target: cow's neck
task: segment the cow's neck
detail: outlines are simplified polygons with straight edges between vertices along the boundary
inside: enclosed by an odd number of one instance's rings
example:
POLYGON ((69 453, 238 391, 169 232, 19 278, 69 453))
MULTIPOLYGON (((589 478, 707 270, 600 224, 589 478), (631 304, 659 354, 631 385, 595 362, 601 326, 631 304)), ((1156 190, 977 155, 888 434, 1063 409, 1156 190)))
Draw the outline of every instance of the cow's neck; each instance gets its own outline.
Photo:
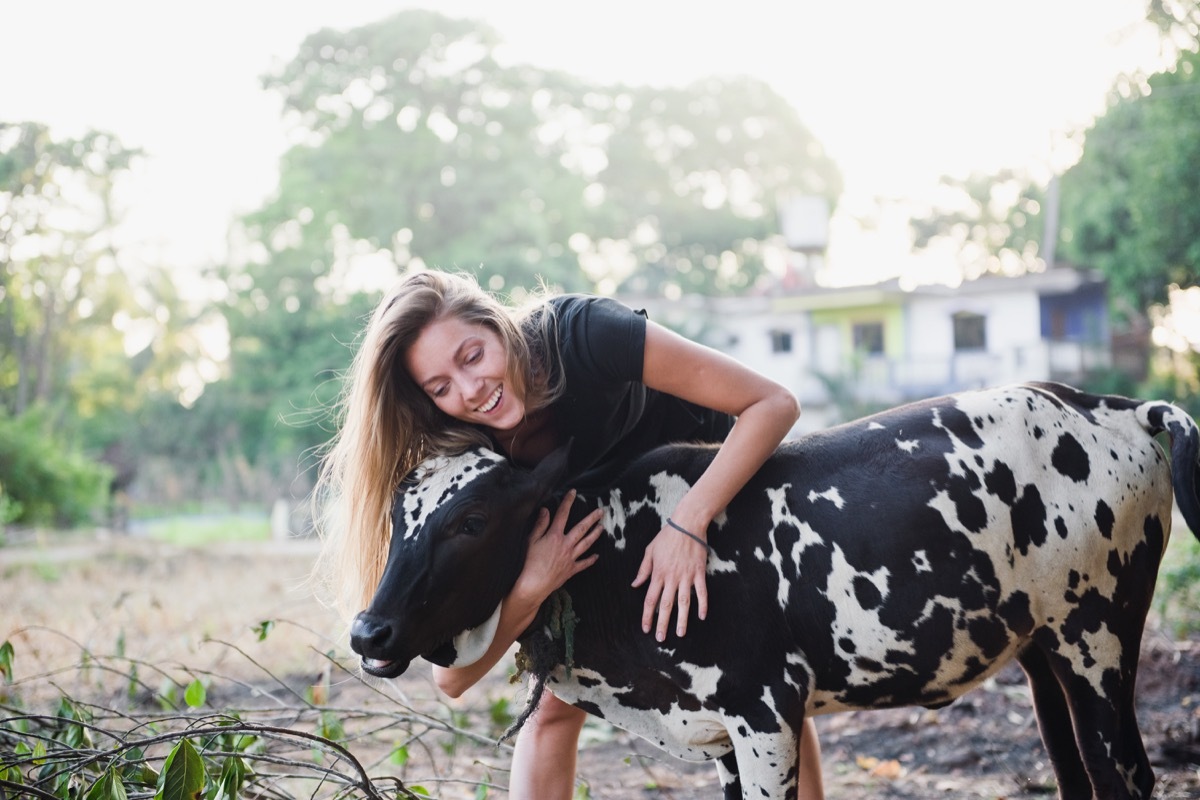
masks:
POLYGON ((530 467, 537 464, 560 444, 552 415, 547 408, 527 414, 519 424, 509 431, 496 431, 494 435, 497 443, 514 462, 523 466, 530 467))

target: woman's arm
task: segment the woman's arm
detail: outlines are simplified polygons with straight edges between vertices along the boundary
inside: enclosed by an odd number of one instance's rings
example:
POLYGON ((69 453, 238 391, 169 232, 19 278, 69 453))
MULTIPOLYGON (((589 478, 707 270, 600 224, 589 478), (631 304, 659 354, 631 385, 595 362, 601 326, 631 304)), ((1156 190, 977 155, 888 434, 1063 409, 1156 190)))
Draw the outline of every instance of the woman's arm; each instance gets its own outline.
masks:
POLYGON ((595 562, 597 555, 581 558, 593 544, 601 531, 602 509, 595 509, 564 534, 564 529, 576 492, 570 491, 564 498, 552 520, 547 509, 542 509, 533 529, 524 566, 516 584, 502 603, 500 617, 491 646, 480 659, 466 666, 447 668, 434 665, 433 672, 435 682, 439 689, 451 697, 458 697, 489 672, 504 655, 522 632, 532 623, 542 603, 571 577, 595 562))
MULTIPOLYGON (((654 323, 647 323, 642 381, 649 387, 738 418, 708 469, 676 505, 670 517, 673 522, 705 541, 710 523, 723 510, 782 441, 801 413, 798 401, 789 390, 730 357, 678 335, 654 323)), ((642 618, 643 630, 649 633, 657 611, 656 638, 665 641, 673 608, 678 605, 676 634, 685 635, 692 590, 696 592, 698 617, 703 620, 708 613, 705 574, 707 550, 698 543, 671 527, 664 527, 648 547, 633 586, 649 583, 642 618)))

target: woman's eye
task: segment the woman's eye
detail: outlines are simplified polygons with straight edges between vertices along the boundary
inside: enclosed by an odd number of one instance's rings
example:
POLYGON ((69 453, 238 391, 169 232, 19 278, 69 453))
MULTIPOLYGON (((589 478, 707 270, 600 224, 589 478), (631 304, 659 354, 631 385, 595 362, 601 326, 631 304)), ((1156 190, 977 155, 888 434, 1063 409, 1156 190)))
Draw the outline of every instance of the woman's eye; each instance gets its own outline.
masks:
POLYGON ((477 362, 482 356, 482 348, 478 348, 470 353, 467 358, 466 361, 468 364, 477 362))
POLYGON ((443 385, 434 388, 431 392, 432 397, 436 398, 440 398, 444 396, 447 392, 447 387, 443 385))

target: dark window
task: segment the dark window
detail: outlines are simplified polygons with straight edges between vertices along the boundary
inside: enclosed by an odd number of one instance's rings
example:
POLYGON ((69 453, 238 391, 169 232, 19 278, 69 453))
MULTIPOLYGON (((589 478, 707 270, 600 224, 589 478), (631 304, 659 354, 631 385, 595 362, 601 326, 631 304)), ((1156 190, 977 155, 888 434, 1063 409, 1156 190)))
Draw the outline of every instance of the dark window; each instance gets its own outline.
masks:
POLYGON ((954 341, 954 347, 955 351, 974 350, 986 350, 986 317, 982 315, 968 312, 961 312, 953 315, 954 341))
POLYGON ((792 332, 787 330, 772 330, 770 334, 771 336, 771 345, 773 353, 788 353, 792 352, 793 345, 792 340, 792 332))
POLYGON ((861 323, 853 325, 852 334, 854 351, 870 354, 880 354, 884 352, 883 339, 883 324, 879 322, 861 323))

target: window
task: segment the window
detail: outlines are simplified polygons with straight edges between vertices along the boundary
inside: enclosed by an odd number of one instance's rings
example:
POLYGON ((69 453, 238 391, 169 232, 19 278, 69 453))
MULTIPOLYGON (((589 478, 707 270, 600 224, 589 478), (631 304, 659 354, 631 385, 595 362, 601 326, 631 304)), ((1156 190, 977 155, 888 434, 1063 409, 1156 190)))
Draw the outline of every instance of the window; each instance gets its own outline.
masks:
POLYGON ((986 350, 986 319, 984 315, 968 312, 960 312, 953 315, 954 351, 986 350))
POLYGON ((790 330, 781 330, 777 329, 770 332, 772 353, 791 353, 793 348, 792 333, 790 330))
POLYGON ((853 325, 852 332, 853 348, 855 352, 870 354, 882 354, 884 350, 883 343, 883 324, 879 321, 869 323, 858 323, 853 325))

